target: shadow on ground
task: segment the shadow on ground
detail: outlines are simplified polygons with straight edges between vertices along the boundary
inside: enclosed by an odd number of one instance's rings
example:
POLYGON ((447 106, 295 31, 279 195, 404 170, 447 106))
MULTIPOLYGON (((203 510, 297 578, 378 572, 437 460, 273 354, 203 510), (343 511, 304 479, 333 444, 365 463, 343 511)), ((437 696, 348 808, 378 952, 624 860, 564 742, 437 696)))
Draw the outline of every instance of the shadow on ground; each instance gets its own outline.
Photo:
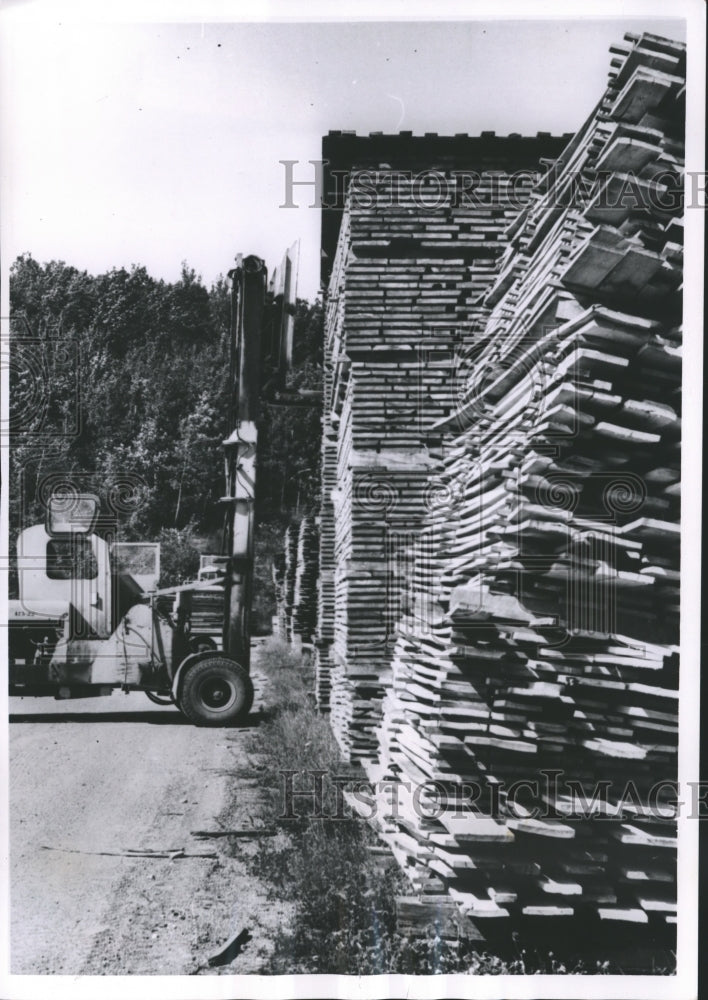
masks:
MULTIPOLYGON (((157 710, 140 712, 116 711, 100 713, 93 712, 49 713, 13 713, 8 716, 10 723, 99 723, 137 723, 153 725, 184 726, 193 726, 191 722, 177 710, 164 711, 157 710)), ((223 728, 233 730, 245 731, 257 728, 263 719, 263 713, 253 712, 245 723, 223 728)))

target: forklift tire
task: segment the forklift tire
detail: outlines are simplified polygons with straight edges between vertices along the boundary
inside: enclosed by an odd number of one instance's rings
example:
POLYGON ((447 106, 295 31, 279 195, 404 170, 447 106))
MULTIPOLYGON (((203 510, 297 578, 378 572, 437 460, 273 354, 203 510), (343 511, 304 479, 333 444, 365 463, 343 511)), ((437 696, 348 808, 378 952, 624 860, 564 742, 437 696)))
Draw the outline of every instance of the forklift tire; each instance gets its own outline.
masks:
POLYGON ((145 693, 148 699, 155 704, 161 706, 173 706, 175 703, 171 695, 168 695, 163 697, 156 694, 151 691, 146 690, 145 693))
POLYGON ((182 684, 178 703, 181 710, 191 722, 199 726, 227 726, 245 720, 253 703, 254 693, 251 680, 247 672, 236 662, 220 655, 214 655, 199 661, 187 668, 182 684))

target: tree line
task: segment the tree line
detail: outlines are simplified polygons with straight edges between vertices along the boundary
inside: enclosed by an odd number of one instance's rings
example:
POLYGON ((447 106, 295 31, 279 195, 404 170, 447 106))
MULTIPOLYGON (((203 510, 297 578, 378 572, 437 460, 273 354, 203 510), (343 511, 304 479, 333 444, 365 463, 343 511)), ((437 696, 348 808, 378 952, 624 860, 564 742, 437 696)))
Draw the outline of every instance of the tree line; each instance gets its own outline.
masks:
MULTIPOLYGON (((115 515, 121 540, 161 540, 163 544, 163 582, 170 583, 192 571, 199 548, 218 549, 224 513, 218 502, 224 491, 222 442, 227 433, 230 353, 230 299, 228 283, 222 276, 208 288, 185 262, 178 282, 153 279, 144 267, 118 268, 95 276, 57 260, 41 264, 28 254, 18 257, 10 270, 10 530, 44 520, 44 500, 53 483, 72 482, 98 493, 115 515)), ((256 504, 258 532, 269 553, 292 519, 317 507, 321 407, 315 395, 305 407, 287 406, 278 396, 264 406, 260 430, 256 504)), ((322 376, 322 304, 296 301, 293 367, 287 389, 320 389, 322 376)))

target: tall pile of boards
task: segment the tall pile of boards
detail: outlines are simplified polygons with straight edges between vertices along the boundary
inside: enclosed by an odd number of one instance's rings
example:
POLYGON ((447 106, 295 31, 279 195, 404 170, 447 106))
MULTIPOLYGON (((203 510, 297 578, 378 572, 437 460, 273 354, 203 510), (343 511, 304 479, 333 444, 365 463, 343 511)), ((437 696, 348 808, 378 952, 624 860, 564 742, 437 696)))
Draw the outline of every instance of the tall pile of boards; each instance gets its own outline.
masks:
POLYGON ((319 556, 319 537, 316 518, 312 516, 303 516, 299 522, 290 524, 285 532, 282 552, 273 563, 273 579, 275 592, 277 632, 288 642, 298 641, 309 644, 313 639, 317 617, 318 568, 319 556))
POLYGON ((319 552, 317 528, 313 517, 306 516, 301 519, 297 534, 297 544, 291 620, 290 628, 293 636, 298 636, 302 642, 311 643, 316 624, 318 556, 319 552))
MULTIPOLYGON (((429 429, 429 453, 439 459, 428 488, 428 508, 400 597, 401 613, 377 737, 378 757, 366 765, 378 795, 375 822, 424 900, 452 900, 485 934, 493 926, 548 928, 571 918, 594 934, 624 931, 669 944, 675 937, 679 614, 682 266, 685 47, 668 39, 631 34, 615 49, 608 87, 592 114, 537 183, 503 235, 495 281, 484 291, 485 329, 471 340, 457 379, 458 404, 429 429)), ((344 521, 340 548, 350 559, 334 569, 343 580, 356 564, 352 504, 358 474, 350 462, 340 470, 344 521)), ((358 663, 340 626, 339 653, 352 666, 358 663)), ((341 418, 354 422, 355 399, 341 418)), ((379 301, 369 292, 368 315, 379 301)))
POLYGON ((323 145, 323 160, 341 164, 340 148, 347 150, 348 183, 329 280, 325 332, 325 392, 323 425, 321 534, 316 668, 318 704, 330 712, 333 730, 343 751, 352 760, 372 759, 379 752, 376 734, 384 692, 389 684, 403 592, 414 563, 412 549, 425 519, 437 502, 435 449, 448 432, 429 430, 457 410, 468 349, 481 336, 490 307, 485 302, 506 246, 505 232, 529 200, 533 186, 542 173, 542 159, 557 156, 569 137, 534 136, 416 137, 403 133, 399 136, 328 136, 323 145))

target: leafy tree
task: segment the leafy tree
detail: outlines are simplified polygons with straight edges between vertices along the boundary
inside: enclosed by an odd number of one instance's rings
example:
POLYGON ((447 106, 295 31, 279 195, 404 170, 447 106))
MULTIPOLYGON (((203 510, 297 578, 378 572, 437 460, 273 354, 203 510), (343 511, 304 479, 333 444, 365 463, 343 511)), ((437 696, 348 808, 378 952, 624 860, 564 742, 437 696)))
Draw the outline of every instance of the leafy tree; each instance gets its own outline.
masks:
MULTIPOLYGON (((125 540, 163 539, 169 553, 162 561, 172 575, 190 572, 200 540, 220 534, 224 512, 217 501, 223 492, 223 440, 228 430, 230 349, 230 291, 223 276, 209 290, 185 262, 178 282, 170 283, 152 278, 144 267, 116 268, 95 277, 58 260, 41 264, 25 253, 13 263, 10 274, 11 340, 11 465, 10 514, 12 541, 20 527, 44 520, 43 495, 49 477, 75 478, 80 487, 94 490, 110 506, 118 484, 130 497, 114 506, 120 535, 125 540)), ((321 407, 316 397, 322 383, 322 304, 298 300, 295 311, 294 365, 285 390, 263 406, 259 442, 257 493, 257 518, 262 546, 256 545, 260 617, 267 618, 272 596, 269 589, 271 555, 289 521, 317 506, 321 407)))
POLYGON ((164 587, 173 586, 194 578, 199 570, 200 554, 195 541, 193 525, 191 524, 181 529, 165 528, 160 531, 157 539, 160 544, 160 575, 159 586, 164 587))

